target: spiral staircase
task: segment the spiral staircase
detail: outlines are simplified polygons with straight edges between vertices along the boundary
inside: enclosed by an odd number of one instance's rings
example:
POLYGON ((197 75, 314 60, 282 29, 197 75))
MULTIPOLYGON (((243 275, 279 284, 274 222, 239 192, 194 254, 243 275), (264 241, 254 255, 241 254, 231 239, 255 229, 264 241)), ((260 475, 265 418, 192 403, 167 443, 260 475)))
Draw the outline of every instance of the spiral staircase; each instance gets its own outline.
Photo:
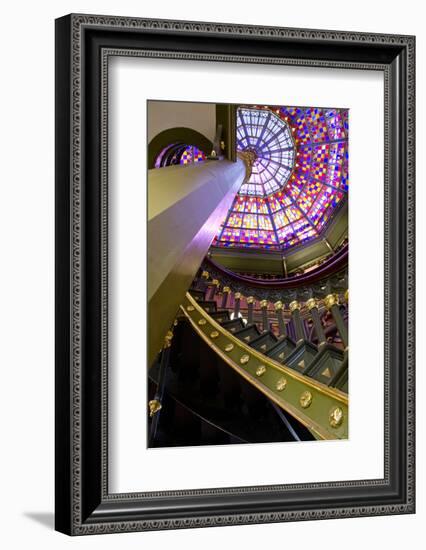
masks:
POLYGON ((248 284, 245 290, 259 295, 263 299, 234 290, 204 269, 200 269, 181 305, 173 326, 166 336, 164 346, 149 372, 149 447, 196 445, 210 445, 329 439, 344 439, 348 437, 348 363, 347 306, 348 292, 343 290, 346 280, 340 279, 340 287, 332 277, 312 287, 306 296, 306 288, 280 292, 287 301, 272 302, 263 296, 277 297, 270 291, 260 292, 248 284), (319 295, 313 297, 313 288, 319 295))

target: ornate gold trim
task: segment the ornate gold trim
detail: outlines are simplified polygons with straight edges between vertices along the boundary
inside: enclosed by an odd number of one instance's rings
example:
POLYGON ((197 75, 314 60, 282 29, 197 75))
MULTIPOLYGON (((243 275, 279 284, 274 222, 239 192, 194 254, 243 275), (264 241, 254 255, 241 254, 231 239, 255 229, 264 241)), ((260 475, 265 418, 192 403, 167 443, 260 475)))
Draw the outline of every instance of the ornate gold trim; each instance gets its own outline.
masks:
POLYGON ((330 411, 329 416, 329 422, 331 427, 336 428, 340 426, 342 424, 344 415, 343 411, 341 407, 335 407, 330 411))
POLYGON ((260 303, 260 307, 263 308, 267 308, 268 304, 268 301, 266 300, 262 300, 260 303))
POLYGON ((248 298, 247 296, 247 303, 250 304, 254 303, 255 299, 253 296, 249 296, 248 298))
POLYGON ((339 299, 337 294, 333 293, 331 293, 324 298, 324 303, 326 307, 326 308, 330 310, 334 305, 338 305, 339 303, 339 299))
POLYGON ((276 386, 277 391, 283 391, 287 386, 287 379, 283 377, 276 382, 276 386))
POLYGON ((297 300, 293 300, 289 305, 290 312, 292 312, 293 314, 294 311, 302 309, 300 304, 297 300))
POLYGON ((283 307, 283 303, 282 301, 278 301, 274 303, 274 307, 276 311, 282 310, 284 306, 283 307))
POLYGON ((256 370, 256 376, 261 377, 266 371, 266 367, 264 365, 260 365, 256 370))
POLYGON ((148 404, 149 408, 149 416, 152 418, 162 407, 161 402, 155 399, 154 400, 150 400, 148 404))
POLYGON ((208 271, 203 271, 201 275, 202 278, 208 279, 210 275, 208 271))
POLYGON ((229 293, 231 292, 231 288, 228 286, 224 286, 222 292, 225 293, 229 293))
POLYGON ((234 345, 231 343, 230 343, 226 345, 224 349, 225 349, 226 352, 230 352, 234 349, 234 345))
POLYGON ((241 294, 242 293, 238 292, 234 294, 234 299, 236 300, 240 300, 241 298, 241 294))
POLYGON ((198 324, 200 325, 204 325, 208 322, 203 318, 200 318, 202 319, 199 319, 198 324))
POLYGON ((211 339, 215 339, 219 337, 219 332, 215 330, 210 333, 210 337, 211 339))
POLYGON ((249 354, 246 354, 242 355, 240 359, 240 363, 243 364, 243 365, 248 363, 250 359, 250 355, 249 354))
POLYGON ((304 409, 308 408, 311 404, 313 399, 312 393, 309 391, 305 391, 301 394, 300 399, 300 404, 304 409))
POLYGON ((309 298, 306 302, 306 305, 309 311, 310 311, 315 308, 318 308, 318 303, 316 299, 312 297, 313 298, 309 298))
POLYGON ((173 337, 173 332, 170 330, 169 330, 164 338, 164 343, 163 347, 166 348, 170 347, 171 345, 171 341, 173 337))

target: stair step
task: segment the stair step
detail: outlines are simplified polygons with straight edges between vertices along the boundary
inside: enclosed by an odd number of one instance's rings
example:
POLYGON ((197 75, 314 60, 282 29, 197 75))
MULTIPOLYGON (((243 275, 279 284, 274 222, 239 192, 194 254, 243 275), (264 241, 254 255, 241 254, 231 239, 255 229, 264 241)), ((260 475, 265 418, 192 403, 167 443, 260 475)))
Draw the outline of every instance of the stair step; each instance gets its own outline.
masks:
POLYGON ((328 385, 335 387, 348 394, 348 358, 346 357, 338 370, 331 380, 329 381, 328 385))
POLYGON ((281 339, 273 346, 266 352, 266 355, 279 362, 284 363, 287 357, 293 352, 296 347, 296 343, 288 336, 281 339))
POLYGON ((217 310, 217 305, 215 301, 200 300, 199 302, 198 302, 201 307, 208 313, 216 312, 217 310))
POLYGON ((232 333, 236 335, 240 330, 245 328, 245 326, 244 322, 242 318, 236 318, 238 319, 229 320, 221 323, 222 326, 227 330, 232 333))
POLYGON ((308 368, 318 352, 317 347, 308 341, 304 340, 296 345, 295 349, 293 351, 287 358, 285 362, 288 367, 292 368, 297 371, 304 374, 308 371, 308 368))
POLYGON ((266 354, 278 341, 277 337, 270 331, 267 331, 251 341, 250 342, 250 346, 259 351, 266 354))
POLYGON ((256 324, 245 325, 241 330, 235 332, 235 336, 247 344, 250 345, 251 341, 252 341, 258 337, 259 337, 261 333, 256 324))
POLYGON ((206 300, 205 299, 205 293, 203 290, 191 288, 190 287, 189 292, 194 299, 198 302, 206 300))
POLYGON ((305 374, 325 384, 329 384, 339 371, 342 365, 344 357, 343 351, 330 344, 325 345, 320 347, 318 352, 306 371, 305 374))
POLYGON ((230 320, 230 315, 228 310, 218 310, 215 312, 211 312, 209 315, 219 323, 223 323, 230 320))

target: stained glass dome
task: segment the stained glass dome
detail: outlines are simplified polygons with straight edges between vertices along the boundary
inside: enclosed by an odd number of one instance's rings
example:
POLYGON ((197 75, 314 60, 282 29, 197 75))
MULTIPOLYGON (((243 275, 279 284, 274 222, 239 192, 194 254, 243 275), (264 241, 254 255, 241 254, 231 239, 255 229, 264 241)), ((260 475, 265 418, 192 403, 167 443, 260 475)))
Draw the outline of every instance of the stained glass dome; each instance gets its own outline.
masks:
POLYGON ((282 188, 290 177, 294 162, 295 154, 295 149, 291 131, 286 122, 270 110, 248 109, 238 109, 237 116, 237 150, 249 166, 251 170, 246 182, 242 184, 239 193, 249 195, 266 196, 282 188))
POLYGON ((237 153, 246 163, 246 177, 213 244, 220 247, 247 248, 261 248, 284 250, 301 245, 320 236, 337 211, 347 199, 348 185, 348 109, 332 109, 289 107, 240 107, 237 112, 237 153))
POLYGON ((200 162, 206 160, 206 156, 205 153, 195 146, 181 143, 173 143, 164 148, 156 157, 154 166, 157 168, 174 165, 183 165, 200 162))

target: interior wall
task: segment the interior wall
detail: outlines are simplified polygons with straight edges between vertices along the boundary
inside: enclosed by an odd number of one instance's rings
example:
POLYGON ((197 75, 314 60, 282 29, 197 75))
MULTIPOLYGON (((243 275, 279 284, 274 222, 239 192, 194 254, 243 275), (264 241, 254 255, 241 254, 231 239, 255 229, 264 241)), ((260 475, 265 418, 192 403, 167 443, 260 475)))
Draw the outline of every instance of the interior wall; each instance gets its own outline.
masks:
MULTIPOLYGON (((148 143, 161 132, 168 129, 176 127, 188 127, 199 132, 211 141, 214 140, 216 129, 216 105, 213 103, 176 102, 170 101, 150 101, 147 114, 148 122, 148 143)), ((173 100, 173 92, 171 87, 170 96, 170 100, 173 100)))

